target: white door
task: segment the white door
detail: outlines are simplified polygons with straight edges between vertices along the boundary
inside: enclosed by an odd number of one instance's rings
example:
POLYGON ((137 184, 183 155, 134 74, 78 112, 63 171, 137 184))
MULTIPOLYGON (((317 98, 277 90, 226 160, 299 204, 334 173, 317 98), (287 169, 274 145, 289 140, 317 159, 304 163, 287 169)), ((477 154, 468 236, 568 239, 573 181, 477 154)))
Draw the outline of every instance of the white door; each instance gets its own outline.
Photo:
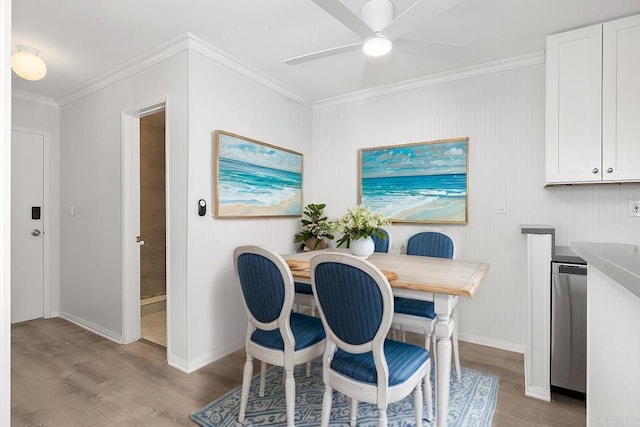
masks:
POLYGON ((14 323, 44 317, 44 230, 43 226, 44 206, 44 136, 34 133, 12 130, 12 148, 11 234, 11 322, 14 323))

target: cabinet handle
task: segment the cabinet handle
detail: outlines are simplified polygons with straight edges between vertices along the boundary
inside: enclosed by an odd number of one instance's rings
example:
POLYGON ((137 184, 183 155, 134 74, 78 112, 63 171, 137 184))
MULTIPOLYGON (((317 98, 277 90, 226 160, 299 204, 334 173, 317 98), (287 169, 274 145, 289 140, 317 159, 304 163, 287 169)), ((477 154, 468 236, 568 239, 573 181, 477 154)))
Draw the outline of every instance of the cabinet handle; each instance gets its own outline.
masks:
POLYGON ((607 170, 608 173, 612 173, 613 172, 613 168, 609 167, 607 170))
POLYGON ((597 174, 599 172, 598 168, 594 168, 592 171, 592 173, 597 174))

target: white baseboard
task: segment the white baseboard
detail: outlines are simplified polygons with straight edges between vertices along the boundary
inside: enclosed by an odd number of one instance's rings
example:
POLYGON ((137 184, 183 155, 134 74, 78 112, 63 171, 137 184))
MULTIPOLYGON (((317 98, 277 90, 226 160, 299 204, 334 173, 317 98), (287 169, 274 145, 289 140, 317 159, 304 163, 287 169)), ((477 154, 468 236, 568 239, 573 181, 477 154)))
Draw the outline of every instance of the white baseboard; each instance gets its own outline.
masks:
POLYGON ((176 368, 180 369, 187 373, 191 373, 196 371, 201 368, 238 350, 244 347, 244 340, 239 340, 220 348, 216 349, 216 351, 202 356, 192 361, 186 365, 186 369, 176 366, 176 368))
POLYGON ((167 361, 168 365, 185 373, 190 373, 189 369, 189 365, 188 362, 182 359, 176 357, 172 355, 167 352, 167 361))
POLYGON ((551 397, 550 390, 534 386, 527 386, 525 383, 525 395, 529 397, 535 398, 541 400, 547 401, 547 402, 551 401, 551 397))
POLYGON ((527 347, 523 344, 520 344, 507 341, 498 340, 482 336, 471 334, 459 333, 458 338, 459 340, 489 347, 496 348, 502 350, 524 354, 527 347))
POLYGON ((59 317, 67 320, 89 331, 119 344, 122 344, 122 336, 104 328, 87 321, 78 317, 65 312, 59 312, 59 317))

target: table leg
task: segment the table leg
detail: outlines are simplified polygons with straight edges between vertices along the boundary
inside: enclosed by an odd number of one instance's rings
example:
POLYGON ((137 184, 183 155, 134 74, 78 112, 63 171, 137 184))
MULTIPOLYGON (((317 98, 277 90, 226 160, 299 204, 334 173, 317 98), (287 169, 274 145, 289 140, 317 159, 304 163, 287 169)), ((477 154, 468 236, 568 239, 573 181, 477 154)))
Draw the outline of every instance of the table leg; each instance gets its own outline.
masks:
POLYGON ((437 427, 446 427, 448 411, 452 345, 451 338, 455 325, 451 314, 456 302, 453 296, 441 294, 434 294, 434 306, 437 317, 437 321, 435 327, 437 364, 436 365, 436 423, 437 427))

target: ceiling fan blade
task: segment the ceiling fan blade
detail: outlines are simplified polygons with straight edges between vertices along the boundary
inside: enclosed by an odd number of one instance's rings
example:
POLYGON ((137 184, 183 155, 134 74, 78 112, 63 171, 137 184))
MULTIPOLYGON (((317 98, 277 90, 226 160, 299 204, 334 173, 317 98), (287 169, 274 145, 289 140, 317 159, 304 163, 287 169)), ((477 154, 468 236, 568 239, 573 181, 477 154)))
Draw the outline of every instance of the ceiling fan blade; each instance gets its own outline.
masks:
POLYGON ((386 36, 393 40, 405 34, 415 28, 423 22, 427 22, 447 10, 455 6, 463 0, 418 0, 407 9, 393 20, 382 32, 386 36))
POLYGON ((355 14, 339 0, 314 0, 312 1, 344 25, 364 39, 375 36, 374 31, 360 19, 360 17, 355 14))
POLYGON ((387 61, 388 57, 367 57, 364 69, 362 81, 362 87, 369 87, 377 85, 379 83, 383 67, 387 61))
POLYGON ((318 59, 337 54, 354 50, 361 49, 362 43, 356 43, 333 48, 323 50, 310 53, 294 57, 284 60, 285 64, 294 65, 318 59))
POLYGON ((412 55, 425 56, 433 57, 438 59, 451 60, 459 59, 471 51, 470 47, 451 43, 401 38, 394 41, 394 47, 400 52, 412 55))

